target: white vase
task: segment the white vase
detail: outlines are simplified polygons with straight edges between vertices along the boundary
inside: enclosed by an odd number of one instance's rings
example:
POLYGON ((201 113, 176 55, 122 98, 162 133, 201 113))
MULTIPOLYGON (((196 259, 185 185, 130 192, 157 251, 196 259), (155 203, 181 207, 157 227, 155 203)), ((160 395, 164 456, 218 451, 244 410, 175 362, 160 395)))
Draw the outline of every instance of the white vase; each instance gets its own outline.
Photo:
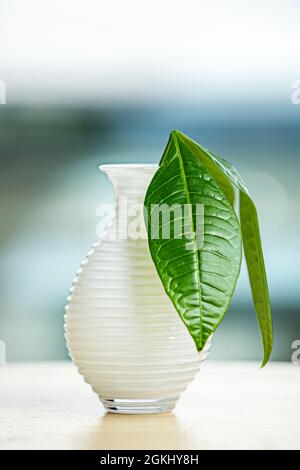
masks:
MULTIPOLYGON (((116 230, 116 225, 112 223, 94 246, 78 272, 71 288, 65 318, 65 335, 70 356, 87 383, 89 383, 108 411, 122 413, 153 413, 171 411, 182 392, 192 380, 209 353, 210 341, 199 354, 192 339, 170 300, 165 292, 152 261, 146 239, 120 239, 112 237, 116 230)), ((157 165, 142 164, 138 165, 104 165, 100 167, 112 181, 116 195, 116 201, 126 197, 129 205, 143 203, 146 190, 157 168, 157 165)), ((117 204, 116 213, 119 209, 117 204)))

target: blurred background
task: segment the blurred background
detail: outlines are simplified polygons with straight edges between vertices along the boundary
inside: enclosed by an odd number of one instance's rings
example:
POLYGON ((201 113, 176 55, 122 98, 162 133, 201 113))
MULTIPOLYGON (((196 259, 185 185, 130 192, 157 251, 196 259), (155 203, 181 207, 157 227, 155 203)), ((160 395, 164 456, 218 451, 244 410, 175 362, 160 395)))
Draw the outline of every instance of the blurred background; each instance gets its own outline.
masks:
MULTIPOLYGON (((63 314, 69 287, 80 263, 96 238, 96 208, 99 203, 113 201, 111 185, 97 168, 100 163, 159 162, 171 128, 177 128, 235 165, 246 180, 258 207, 273 310, 275 334, 274 360, 291 360, 291 342, 300 338, 299 292, 300 270, 299 234, 300 175, 300 106, 292 103, 292 84, 299 78, 300 4, 297 0, 241 0, 138 1, 70 0, 0 0, 0 78, 6 85, 6 104, 0 104, 0 338, 7 343, 7 361, 57 360, 67 358, 63 335, 63 314)), ((260 339, 246 273, 244 266, 231 307, 215 337, 212 357, 216 359, 259 359, 261 355, 260 339)))

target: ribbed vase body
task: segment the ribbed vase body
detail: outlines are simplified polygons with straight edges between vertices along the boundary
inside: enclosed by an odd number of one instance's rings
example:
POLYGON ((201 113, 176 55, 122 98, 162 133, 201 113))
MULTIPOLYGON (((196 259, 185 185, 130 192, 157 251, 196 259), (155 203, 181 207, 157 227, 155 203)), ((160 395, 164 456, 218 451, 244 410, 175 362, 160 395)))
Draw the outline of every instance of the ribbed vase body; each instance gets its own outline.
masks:
MULTIPOLYGON (((192 339, 163 288, 150 255, 147 239, 127 237, 120 237, 117 224, 113 222, 87 256, 76 276, 71 289, 65 316, 65 333, 69 354, 86 382, 90 384, 108 411, 128 413, 140 413, 163 412, 172 410, 179 396, 194 377, 206 357, 210 346, 209 342, 202 352, 198 353, 192 339)), ((135 204, 142 204, 149 183, 156 170, 155 165, 106 165, 101 168, 106 172, 113 183, 116 194, 116 201, 125 200, 128 208, 135 204)), ((116 204, 116 217, 120 216, 121 204, 116 204)))

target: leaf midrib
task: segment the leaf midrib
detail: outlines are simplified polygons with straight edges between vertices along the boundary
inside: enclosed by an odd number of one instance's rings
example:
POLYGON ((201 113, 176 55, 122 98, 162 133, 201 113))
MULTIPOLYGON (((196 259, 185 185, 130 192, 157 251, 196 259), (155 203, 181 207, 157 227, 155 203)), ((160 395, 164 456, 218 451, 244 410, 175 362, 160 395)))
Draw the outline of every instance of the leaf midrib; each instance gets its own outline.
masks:
MULTIPOLYGON (((192 211, 189 193, 187 181, 181 153, 179 145, 176 131, 174 131, 173 134, 176 147, 179 159, 179 164, 184 184, 187 199, 188 203, 191 222, 192 229, 194 234, 194 239, 195 253, 197 265, 197 271, 196 269, 199 297, 199 315, 200 338, 200 343, 202 346, 203 334, 203 327, 202 320, 203 322, 202 299, 202 293, 200 273, 200 261, 198 253, 197 246, 196 234, 194 224, 192 211)), ((198 344, 196 349, 199 349, 198 344)))

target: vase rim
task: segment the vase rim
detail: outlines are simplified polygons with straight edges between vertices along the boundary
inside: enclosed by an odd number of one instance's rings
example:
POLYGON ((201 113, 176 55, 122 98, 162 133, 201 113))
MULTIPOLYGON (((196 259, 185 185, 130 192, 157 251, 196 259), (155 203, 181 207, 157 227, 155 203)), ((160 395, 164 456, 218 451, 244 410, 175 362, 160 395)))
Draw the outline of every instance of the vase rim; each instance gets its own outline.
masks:
POLYGON ((127 164, 119 163, 115 163, 111 164, 102 164, 98 167, 101 171, 105 171, 116 168, 117 169, 127 169, 125 168, 132 169, 149 169, 153 170, 158 168, 158 164, 152 163, 125 163, 127 164))

